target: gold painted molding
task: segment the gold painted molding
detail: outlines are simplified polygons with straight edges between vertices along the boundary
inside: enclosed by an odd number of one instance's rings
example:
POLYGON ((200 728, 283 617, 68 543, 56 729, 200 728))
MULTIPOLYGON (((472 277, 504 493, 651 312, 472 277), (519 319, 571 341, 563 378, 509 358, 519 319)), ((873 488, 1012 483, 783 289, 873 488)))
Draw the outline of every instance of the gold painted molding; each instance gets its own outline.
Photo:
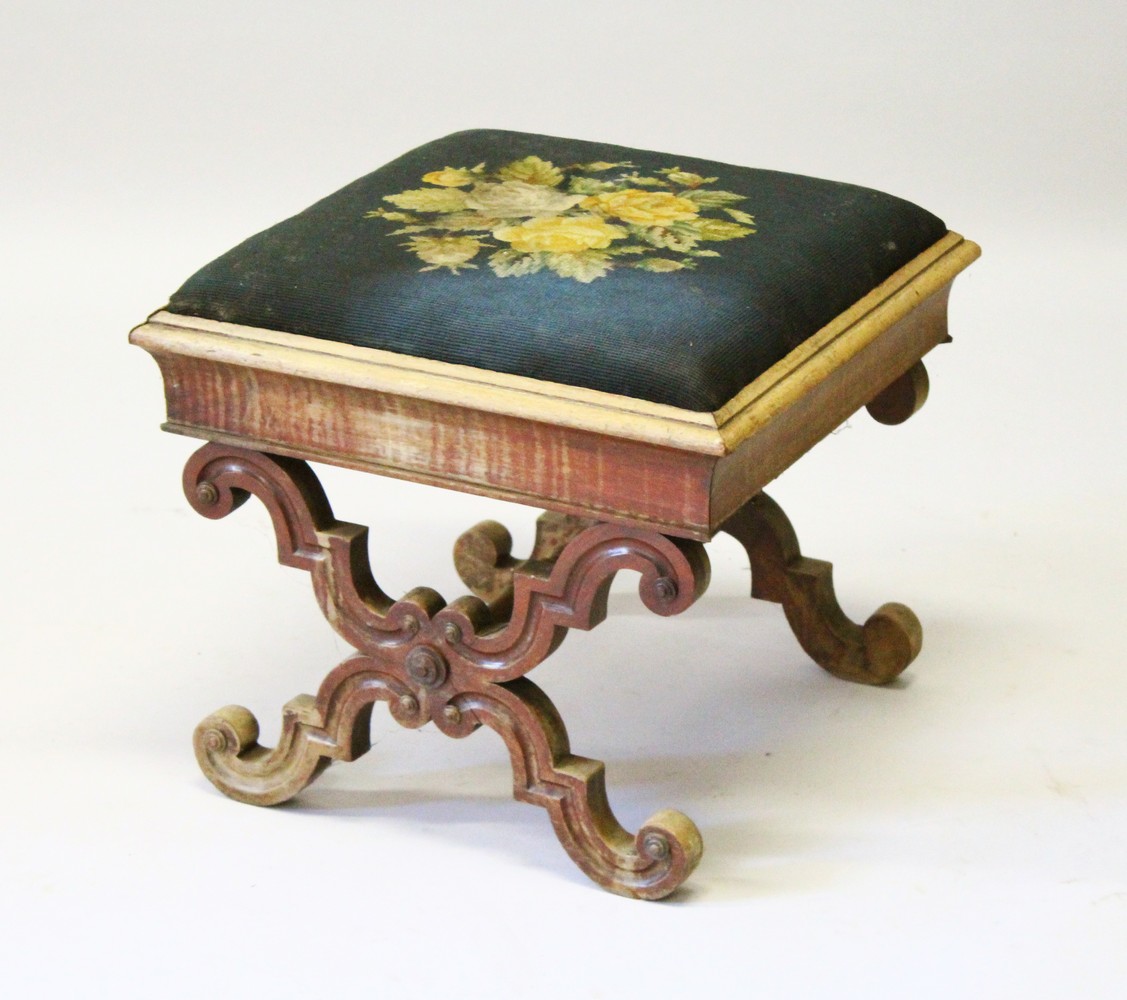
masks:
POLYGON ((946 236, 908 263, 749 384, 712 415, 728 452, 732 451, 773 417, 874 341, 879 336, 918 307, 923 301, 946 288, 958 274, 981 255, 980 246, 950 231, 946 236))

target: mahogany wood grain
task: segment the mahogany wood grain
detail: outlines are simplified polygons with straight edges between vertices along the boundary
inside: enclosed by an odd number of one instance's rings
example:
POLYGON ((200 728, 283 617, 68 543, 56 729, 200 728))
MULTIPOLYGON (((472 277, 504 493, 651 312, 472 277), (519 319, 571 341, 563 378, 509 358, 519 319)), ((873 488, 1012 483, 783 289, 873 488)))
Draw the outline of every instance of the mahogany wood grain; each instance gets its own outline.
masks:
POLYGON ((713 456, 503 415, 307 379, 194 357, 157 355, 166 384, 168 430, 263 451, 344 466, 602 519, 615 519, 689 537, 705 538, 709 536, 708 488, 713 456))

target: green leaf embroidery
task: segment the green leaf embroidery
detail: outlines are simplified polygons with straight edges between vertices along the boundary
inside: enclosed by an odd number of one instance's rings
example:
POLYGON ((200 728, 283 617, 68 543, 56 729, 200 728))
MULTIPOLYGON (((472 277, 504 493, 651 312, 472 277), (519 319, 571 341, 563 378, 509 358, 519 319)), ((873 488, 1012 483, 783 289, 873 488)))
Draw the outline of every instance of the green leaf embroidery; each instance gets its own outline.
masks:
POLYGON ((701 209, 720 208, 732 203, 745 200, 745 196, 726 191, 718 190, 695 189, 680 192, 678 196, 694 202, 701 209))
POLYGON ((575 194, 592 195, 608 191, 618 190, 618 185, 610 181, 601 181, 593 178, 574 176, 569 181, 568 190, 575 194))
POLYGON ((457 275, 462 268, 476 269, 477 265, 469 263, 482 249, 481 241, 471 236, 414 236, 402 245, 407 247, 429 266, 420 269, 424 272, 444 268, 457 275))
POLYGON ((489 266, 498 277, 517 277, 535 273, 541 270, 544 265, 543 255, 536 253, 524 253, 512 250, 500 250, 490 256, 489 261, 489 266))
POLYGON ((612 162, 602 161, 595 161, 588 163, 574 165, 574 169, 593 172, 601 172, 619 167, 626 168, 634 168, 635 165, 629 161, 612 162))
POLYGON ((696 246, 698 237, 693 223, 676 222, 667 227, 630 227, 632 232, 641 239, 653 246, 659 248, 682 252, 689 250, 696 246))
POLYGON ((725 213, 738 222, 753 226, 755 225, 755 220, 753 216, 740 210, 729 208, 724 208, 725 213))
POLYGON ((678 166, 673 168, 662 168, 658 172, 663 174, 672 182, 681 186, 695 189, 703 185, 716 182, 719 178, 715 177, 704 177, 696 173, 681 171, 678 166))
POLYGON ((632 267, 655 273, 664 273, 677 271, 692 267, 691 263, 658 257, 652 257, 632 263, 632 267))
POLYGON ((432 228, 439 228, 451 231, 491 231, 502 224, 502 220, 488 216, 480 212, 461 212, 437 216, 431 224, 432 228))
POLYGON ((455 212, 465 208, 466 192, 458 188, 436 188, 407 190, 398 194, 384 196, 383 200, 388 201, 400 208, 423 212, 455 212))
POLYGON ((545 255, 545 262, 549 269, 562 277, 572 278, 582 283, 588 283, 606 275, 612 266, 608 254, 589 250, 575 253, 549 253, 545 255))
POLYGON ((701 240, 710 241, 723 241, 745 237, 751 234, 753 230, 733 222, 715 219, 699 219, 695 226, 701 240))
POLYGON ((670 187, 669 182, 657 178, 641 176, 636 173, 626 175, 621 175, 620 180, 625 182, 626 186, 661 187, 670 187))
POLYGON ((391 221, 410 223, 414 223, 420 221, 417 217, 405 212, 391 211, 381 208, 369 211, 365 213, 365 218, 381 218, 391 221))

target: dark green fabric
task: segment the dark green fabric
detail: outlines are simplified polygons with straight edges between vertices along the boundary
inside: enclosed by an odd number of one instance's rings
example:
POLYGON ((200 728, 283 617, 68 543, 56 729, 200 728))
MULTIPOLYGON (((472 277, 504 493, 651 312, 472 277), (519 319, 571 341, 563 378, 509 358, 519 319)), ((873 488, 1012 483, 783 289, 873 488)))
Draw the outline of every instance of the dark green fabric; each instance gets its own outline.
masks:
POLYGON ((716 410, 758 375, 943 235, 944 222, 909 202, 865 188, 801 176, 574 140, 494 130, 459 132, 417 148, 229 251, 194 275, 171 297, 171 312, 284 331, 615 393, 698 411, 716 410), (560 201, 572 185, 587 191, 594 182, 664 195, 651 203, 674 216, 688 198, 711 199, 696 219, 642 224, 579 203, 566 211, 593 233, 615 233, 608 243, 576 254, 518 252, 536 214, 500 215, 493 230, 427 230, 391 235, 412 222, 368 215, 375 210, 407 216, 418 224, 458 225, 461 215, 402 209, 384 197, 424 189, 456 203, 466 193, 479 205, 496 183, 523 177, 522 196, 560 201), (484 163, 470 183, 450 174, 425 183, 422 176, 449 167, 467 172, 484 163), (494 171, 530 156, 555 167, 528 161, 500 179, 494 171), (458 250, 476 243, 483 244, 471 259, 459 263, 458 250), (523 268, 539 271, 501 277, 495 272, 523 268), (694 234, 730 237, 694 241, 694 234), (429 265, 426 254, 449 264, 429 265))

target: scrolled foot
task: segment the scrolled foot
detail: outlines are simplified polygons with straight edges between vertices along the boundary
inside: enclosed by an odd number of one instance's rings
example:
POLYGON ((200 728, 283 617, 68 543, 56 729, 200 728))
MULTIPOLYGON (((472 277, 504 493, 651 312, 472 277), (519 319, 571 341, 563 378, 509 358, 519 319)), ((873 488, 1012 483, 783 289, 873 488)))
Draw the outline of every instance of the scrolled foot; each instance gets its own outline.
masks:
POLYGON ((690 818, 678 811, 667 809, 656 813, 645 821, 633 838, 612 819, 618 829, 600 839, 593 838, 586 823, 563 829, 553 815, 554 824, 562 844, 580 869, 595 882, 615 894, 635 899, 656 900, 667 897, 681 886, 698 865, 703 853, 703 843, 699 830, 690 818))
POLYGON ((312 699, 302 695, 286 706, 282 735, 276 748, 268 748, 258 745, 259 727, 256 717, 242 706, 227 706, 204 719, 195 730, 193 742, 197 760, 206 777, 224 794, 238 801, 258 805, 274 805, 288 800, 311 783, 330 763, 331 759, 302 733, 303 715, 307 717, 312 709, 312 699))
POLYGON ((519 562, 511 556, 512 537, 508 529, 497 521, 489 520, 477 524, 461 534, 455 543, 453 554, 455 567, 460 579, 471 592, 485 602, 492 603, 500 599, 511 586, 513 571, 519 562))
POLYGON ((703 842, 698 828, 691 819, 679 811, 666 809, 654 814, 643 824, 635 838, 635 851, 638 856, 649 861, 649 865, 620 882, 621 887, 611 886, 612 891, 635 898, 656 899, 663 898, 678 888, 698 865, 703 853, 703 842))
POLYGON ((871 679, 868 683, 883 684, 897 677, 918 655, 922 647, 923 632, 921 623, 913 611, 905 605, 897 602, 887 602, 870 616, 863 627, 863 640, 866 654, 864 658, 865 668, 871 679))
POLYGON ((648 819, 634 836, 622 827, 612 812, 606 792, 604 763, 571 754, 567 732, 555 707, 539 687, 523 677, 464 700, 479 721, 498 732, 509 747, 514 770, 514 797, 546 808, 561 844, 579 868, 593 881, 616 894, 642 899, 661 899, 676 890, 695 869, 704 851, 699 829, 686 815, 674 810, 662 810, 648 819))
POLYGON ((903 672, 919 653, 922 645, 922 628, 916 615, 902 603, 884 603, 861 627, 845 616, 834 593, 831 563, 802 556, 794 529, 780 507, 763 493, 753 498, 725 524, 723 530, 734 536, 747 551, 752 569, 752 597, 780 603, 800 644, 812 659, 833 676, 856 682, 877 685, 886 684, 903 672))

